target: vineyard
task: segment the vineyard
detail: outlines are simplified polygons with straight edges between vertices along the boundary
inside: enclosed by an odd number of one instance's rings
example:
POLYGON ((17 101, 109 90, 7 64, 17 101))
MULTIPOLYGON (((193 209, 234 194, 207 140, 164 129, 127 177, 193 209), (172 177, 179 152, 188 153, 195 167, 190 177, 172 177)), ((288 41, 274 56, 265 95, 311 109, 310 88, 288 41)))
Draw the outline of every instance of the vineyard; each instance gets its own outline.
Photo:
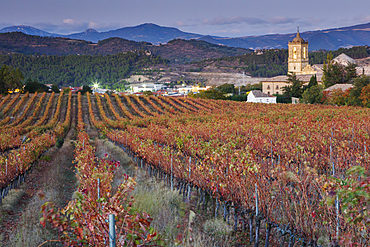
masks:
POLYGON ((368 246, 370 231, 369 202, 370 192, 369 177, 370 110, 363 108, 308 105, 256 104, 186 98, 85 94, 28 94, 2 96, 0 100, 0 201, 27 179, 28 175, 33 172, 33 165, 45 151, 62 141, 71 126, 75 126, 74 162, 78 181, 77 196, 61 210, 51 203, 44 204, 40 222, 43 226, 50 224, 61 232, 59 241, 68 246, 88 245, 95 246, 105 246, 110 241, 107 220, 109 213, 116 216, 116 241, 118 246, 157 245, 161 243, 152 225, 149 214, 132 211, 132 199, 129 195, 135 185, 134 179, 125 175, 121 185, 114 192, 111 185, 114 170, 121 165, 116 161, 96 157, 94 144, 91 140, 97 136, 108 139, 129 154, 139 169, 147 171, 149 175, 161 180, 172 190, 177 190, 192 206, 197 215, 211 211, 212 217, 220 217, 233 226, 234 234, 241 237, 235 245, 258 246, 368 246))

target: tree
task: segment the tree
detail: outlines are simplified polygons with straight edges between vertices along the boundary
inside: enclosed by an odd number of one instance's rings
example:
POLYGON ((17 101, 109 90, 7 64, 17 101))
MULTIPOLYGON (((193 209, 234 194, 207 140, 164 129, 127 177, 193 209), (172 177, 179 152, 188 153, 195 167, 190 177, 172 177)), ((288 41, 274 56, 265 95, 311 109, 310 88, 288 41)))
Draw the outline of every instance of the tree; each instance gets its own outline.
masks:
POLYGON ((362 101, 362 105, 365 107, 370 108, 370 84, 368 84, 368 85, 362 88, 360 97, 359 97, 362 101))
POLYGON ((301 98, 302 95, 304 91, 303 82, 302 82, 297 78, 295 74, 289 74, 288 77, 288 81, 290 85, 283 87, 283 96, 291 98, 292 97, 301 98))
POLYGON ((6 93, 10 90, 12 91, 16 89, 20 89, 22 86, 22 81, 24 78, 23 74, 22 74, 18 68, 17 69, 13 69, 12 67, 5 65, 3 65, 0 69, 0 93, 2 94, 6 93))
POLYGON ((202 91, 196 94, 190 93, 189 92, 188 96, 194 98, 211 99, 221 100, 225 100, 226 98, 223 93, 215 89, 210 89, 208 90, 202 91))
POLYGON ((360 97, 362 92, 362 89, 368 85, 370 84, 370 77, 365 75, 363 75, 354 79, 354 86, 350 91, 349 95, 348 104, 351 105, 362 106, 362 102, 363 103, 360 97))
POLYGON ((316 86, 312 86, 306 89, 302 95, 302 100, 304 103, 315 104, 320 103, 322 102, 323 94, 323 89, 322 85, 314 85, 316 86))
POLYGON ((236 101, 247 101, 247 95, 245 94, 237 95, 239 94, 228 97, 229 100, 236 101))
POLYGON ((328 55, 327 53, 327 63, 324 62, 323 71, 323 76, 322 78, 325 88, 327 88, 338 83, 352 83, 354 78, 356 78, 356 65, 354 64, 349 64, 346 66, 341 65, 337 63, 333 63, 333 56, 330 52, 328 55))
POLYGON ((57 84, 52 84, 51 90, 56 93, 59 93, 60 92, 59 88, 57 84))
POLYGON ((216 89, 224 94, 230 94, 228 93, 234 94, 235 92, 235 86, 233 84, 229 84, 225 83, 226 84, 223 84, 217 87, 216 89))
POLYGON ((356 64, 353 64, 352 63, 348 64, 344 69, 345 73, 345 82, 348 83, 352 83, 354 79, 355 78, 357 77, 356 72, 356 64))
POLYGON ((247 84, 246 86, 242 86, 241 89, 242 92, 248 92, 253 90, 257 90, 262 91, 262 82, 261 82, 257 84, 247 84))
POLYGON ((309 88, 314 87, 312 86, 317 86, 318 85, 316 75, 317 74, 313 75, 312 75, 309 82, 308 87, 309 88))
POLYGON ((48 92, 49 90, 49 88, 45 85, 40 83, 36 80, 33 80, 29 78, 26 81, 26 86, 25 84, 24 90, 30 92, 28 93, 43 92, 48 92))
POLYGON ((143 94, 144 96, 148 96, 153 95, 152 91, 144 91, 143 94))
POLYGON ((85 94, 87 92, 92 93, 91 87, 87 86, 88 85, 83 85, 82 89, 78 91, 82 94, 85 94))
POLYGON ((277 103, 284 103, 288 104, 292 103, 292 98, 287 96, 285 96, 281 94, 275 94, 272 96, 276 96, 277 98, 277 103))
POLYGON ((324 92, 323 102, 327 104, 335 105, 340 106, 346 105, 348 101, 350 89, 348 89, 344 91, 341 89, 336 89, 329 92, 324 92))

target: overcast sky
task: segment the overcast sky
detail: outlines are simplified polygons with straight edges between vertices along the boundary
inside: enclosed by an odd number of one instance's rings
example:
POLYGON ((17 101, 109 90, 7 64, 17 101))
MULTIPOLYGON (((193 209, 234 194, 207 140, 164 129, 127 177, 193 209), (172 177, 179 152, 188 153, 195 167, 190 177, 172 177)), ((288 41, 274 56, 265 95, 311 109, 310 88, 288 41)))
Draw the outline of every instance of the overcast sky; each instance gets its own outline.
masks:
POLYGON ((69 34, 83 31, 88 28, 92 28, 98 31, 105 31, 130 26, 134 26, 145 23, 153 23, 163 26, 176 27, 183 31, 207 35, 234 37, 279 33, 286 33, 295 32, 298 24, 301 32, 305 31, 340 27, 366 23, 370 22, 370 0, 251 0, 103 0, 0 0, 0 29, 12 25, 29 25, 50 32, 62 34, 69 34))

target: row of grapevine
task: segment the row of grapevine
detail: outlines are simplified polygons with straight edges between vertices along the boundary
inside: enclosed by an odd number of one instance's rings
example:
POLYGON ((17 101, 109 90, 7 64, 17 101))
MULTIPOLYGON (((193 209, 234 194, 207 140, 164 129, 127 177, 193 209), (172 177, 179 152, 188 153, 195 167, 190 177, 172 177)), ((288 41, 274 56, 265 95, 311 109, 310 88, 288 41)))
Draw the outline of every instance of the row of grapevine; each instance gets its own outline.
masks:
MULTIPOLYGON (((19 125, 9 126, 1 131, 0 136, 0 142, 2 150, 17 148, 3 154, 0 158, 0 178, 1 198, 5 197, 11 189, 18 186, 20 182, 24 181, 26 176, 32 167, 33 163, 37 161, 41 154, 55 144, 56 140, 56 136, 53 127, 55 127, 59 117, 63 93, 61 93, 58 99, 57 108, 54 116, 51 120, 49 124, 42 125, 47 119, 49 116, 49 111, 53 101, 54 93, 51 94, 43 115, 34 125, 30 124, 38 117, 38 112, 42 110, 42 104, 43 100, 46 96, 45 92, 40 98, 35 107, 33 114, 19 125), (25 134, 28 134, 23 138, 21 136, 25 134)), ((23 118, 28 111, 37 94, 35 94, 27 104, 24 111, 21 116, 23 118)), ((72 108, 71 101, 71 93, 69 96, 69 106, 67 112, 67 117, 65 123, 70 122, 70 114, 72 108)), ((25 98, 28 94, 24 96, 25 98)))
POLYGON ((130 246, 145 245, 154 241, 156 234, 150 226, 151 220, 148 214, 142 213, 135 213, 131 211, 132 198, 128 195, 133 189, 136 182, 125 174, 125 181, 120 185, 115 194, 111 192, 111 184, 113 177, 113 171, 120 165, 119 162, 103 159, 99 159, 94 155, 95 151, 90 142, 88 134, 84 130, 84 126, 82 114, 81 97, 79 93, 78 98, 78 134, 75 149, 75 160, 79 185, 76 194, 76 200, 70 201, 66 208, 62 210, 55 209, 53 204, 47 203, 42 206, 42 210, 43 216, 40 221, 45 227, 46 222, 50 222, 53 226, 63 233, 60 240, 66 245, 78 246, 83 243, 93 246, 105 246, 109 241, 109 230, 107 220, 110 214, 115 214, 116 242, 117 246, 130 246))
POLYGON ((17 94, 7 105, 3 110, 2 113, 5 114, 6 114, 13 105, 18 99, 20 95, 21 94, 17 94))
MULTIPOLYGON (((171 165, 173 174, 178 180, 212 194, 219 201, 225 205, 232 203, 246 215, 256 211, 256 202, 250 199, 259 195, 260 202, 259 209, 259 219, 265 220, 268 226, 275 226, 279 231, 288 225, 291 236, 299 236, 302 243, 316 243, 318 234, 323 231, 330 238, 335 239, 337 221, 334 207, 317 204, 327 193, 321 189, 328 183, 327 177, 334 172, 339 177, 344 177, 346 172, 351 166, 359 164, 367 169, 369 168, 368 149, 369 136, 366 123, 369 116, 366 110, 354 117, 348 109, 340 109, 341 114, 329 114, 321 121, 317 121, 317 116, 325 116, 326 109, 319 113, 317 107, 307 108, 299 117, 290 117, 291 112, 280 113, 278 121, 270 117, 258 119, 251 114, 247 117, 237 116, 219 116, 199 117, 200 122, 188 121, 195 118, 192 114, 185 125, 183 120, 177 123, 166 122, 162 127, 158 119, 158 124, 136 127, 128 126, 126 132, 109 132, 108 137, 124 145, 139 157, 162 172, 169 174, 171 165), (189 158, 193 159, 189 170, 189 158), (284 115, 288 117, 285 121, 281 121, 284 115), (317 222, 325 222, 320 227, 317 222)), ((339 217, 340 226, 350 232, 354 229, 345 224, 344 219, 339 217)), ((250 105, 241 108, 246 112, 253 113, 254 109, 250 105)), ((275 115, 280 109, 275 109, 275 115)))
POLYGON ((10 99, 11 95, 12 94, 8 94, 0 103, 0 108, 4 106, 6 102, 10 99))
POLYGON ((0 157, 0 199, 4 198, 13 187, 18 185, 19 182, 22 181, 34 162, 38 159, 41 154, 55 144, 56 139, 54 134, 46 133, 42 135, 33 139, 32 142, 22 145, 19 149, 11 151, 8 155, 0 157))

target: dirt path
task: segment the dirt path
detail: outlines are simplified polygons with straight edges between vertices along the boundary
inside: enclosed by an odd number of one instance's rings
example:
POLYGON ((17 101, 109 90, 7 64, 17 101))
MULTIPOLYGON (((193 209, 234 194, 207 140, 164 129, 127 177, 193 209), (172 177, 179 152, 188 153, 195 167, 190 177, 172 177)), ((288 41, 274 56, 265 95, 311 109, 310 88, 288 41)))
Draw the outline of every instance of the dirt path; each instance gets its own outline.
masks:
POLYGON ((85 129, 90 138, 97 138, 99 135, 98 131, 91 121, 91 118, 89 112, 87 97, 86 95, 83 95, 81 99, 83 119, 85 125, 85 129))
MULTIPOLYGON (((46 202, 53 202, 60 207, 64 207, 71 199, 76 186, 76 181, 72 163, 74 150, 73 141, 75 137, 75 131, 76 113, 72 111, 72 122, 71 127, 65 139, 63 146, 59 149, 56 147, 50 148, 35 165, 31 174, 26 178, 26 182, 21 185, 19 189, 12 190, 10 194, 4 199, 0 209, 0 241, 3 246, 37 246, 48 240, 57 239, 57 235, 56 231, 48 228, 43 228, 39 223, 40 215, 40 207, 46 202)), ((42 246, 58 246, 58 242, 52 242, 42 246)), ((73 104, 76 105, 76 98, 73 98, 73 104)))

